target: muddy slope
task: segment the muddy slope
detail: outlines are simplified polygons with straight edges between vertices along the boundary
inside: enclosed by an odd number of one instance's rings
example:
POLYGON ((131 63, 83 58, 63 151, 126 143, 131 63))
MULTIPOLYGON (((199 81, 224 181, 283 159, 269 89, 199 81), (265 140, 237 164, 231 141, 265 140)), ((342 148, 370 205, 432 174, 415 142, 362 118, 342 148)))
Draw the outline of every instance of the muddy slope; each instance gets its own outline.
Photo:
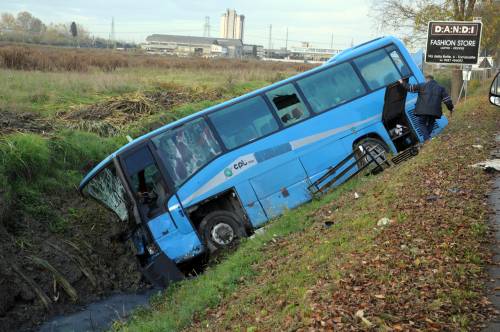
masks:
MULTIPOLYGON (((118 223, 115 218, 91 202, 84 201, 77 197, 72 197, 70 213, 76 214, 85 210, 79 217, 72 220, 70 227, 58 232, 51 231, 44 222, 22 215, 12 216, 0 224, 0 237, 5 240, 0 243, 0 320, 0 331, 31 330, 43 321, 52 316, 78 310, 79 306, 96 300, 114 292, 139 290, 147 287, 137 267, 135 258, 128 247, 120 238, 125 225, 118 223)), ((55 199, 55 203, 69 203, 55 199)))

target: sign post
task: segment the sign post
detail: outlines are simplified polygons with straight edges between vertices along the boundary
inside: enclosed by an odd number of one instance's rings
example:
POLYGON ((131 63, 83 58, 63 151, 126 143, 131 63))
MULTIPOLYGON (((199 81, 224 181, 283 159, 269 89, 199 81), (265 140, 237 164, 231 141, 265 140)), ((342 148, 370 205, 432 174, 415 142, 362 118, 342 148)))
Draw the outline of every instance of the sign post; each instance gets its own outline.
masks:
POLYGON ((470 79, 471 73, 471 65, 478 63, 479 49, 481 39, 482 25, 481 21, 430 21, 428 27, 426 59, 426 63, 448 65, 462 65, 463 83, 458 97, 459 101, 463 90, 466 98, 467 92, 467 83, 470 79))
MULTIPOLYGON (((472 65, 463 65, 462 68, 462 73, 463 85, 462 85, 464 93, 464 97, 465 103, 467 100, 467 96, 468 82, 470 81, 472 70, 472 65)), ((460 100, 461 93, 460 91, 459 98, 460 100)))

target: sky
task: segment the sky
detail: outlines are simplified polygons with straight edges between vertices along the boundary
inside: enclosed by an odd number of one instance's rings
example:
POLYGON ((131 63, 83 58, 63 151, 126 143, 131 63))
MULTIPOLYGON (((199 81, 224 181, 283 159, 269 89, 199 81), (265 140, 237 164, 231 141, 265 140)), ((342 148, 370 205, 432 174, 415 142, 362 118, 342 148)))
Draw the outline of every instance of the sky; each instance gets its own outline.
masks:
POLYGON ((272 24, 272 47, 277 48, 285 46, 286 32, 288 27, 288 46, 300 45, 301 41, 309 41, 313 47, 329 48, 333 37, 333 48, 346 48, 353 42, 357 44, 374 38, 384 34, 375 28, 374 20, 370 16, 371 0, 309 0, 303 1, 281 0, 221 1, 207 0, 43 0, 0 0, 0 12, 9 12, 15 14, 21 11, 28 11, 46 23, 65 23, 74 21, 84 26, 90 33, 100 37, 108 38, 111 28, 111 21, 114 17, 116 39, 141 43, 150 34, 157 33, 202 36, 206 16, 210 17, 211 37, 219 37, 220 16, 227 8, 236 9, 237 13, 245 15, 245 28, 244 43, 262 45, 267 48, 269 37, 269 25, 272 24))

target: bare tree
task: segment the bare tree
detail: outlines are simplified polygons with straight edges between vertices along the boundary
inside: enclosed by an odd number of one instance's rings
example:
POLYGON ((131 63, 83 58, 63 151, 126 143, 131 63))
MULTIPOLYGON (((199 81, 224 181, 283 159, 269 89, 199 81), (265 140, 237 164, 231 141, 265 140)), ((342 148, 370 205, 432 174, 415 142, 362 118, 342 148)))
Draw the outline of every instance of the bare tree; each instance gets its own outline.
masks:
POLYGON ((476 6, 474 15, 482 18, 483 26, 481 45, 482 54, 493 57, 500 61, 500 1, 481 1, 476 6))
MULTIPOLYGON (((400 32, 403 36, 404 41, 410 44, 421 43, 425 38, 425 34, 427 30, 428 21, 435 20, 455 20, 459 21, 472 20, 477 2, 493 2, 491 1, 463 0, 404 0, 400 1, 396 0, 374 0, 373 5, 374 16, 377 20, 380 28, 400 32)), ((453 99, 457 99, 462 83, 461 69, 455 65, 452 71, 452 85, 451 94, 453 99)))

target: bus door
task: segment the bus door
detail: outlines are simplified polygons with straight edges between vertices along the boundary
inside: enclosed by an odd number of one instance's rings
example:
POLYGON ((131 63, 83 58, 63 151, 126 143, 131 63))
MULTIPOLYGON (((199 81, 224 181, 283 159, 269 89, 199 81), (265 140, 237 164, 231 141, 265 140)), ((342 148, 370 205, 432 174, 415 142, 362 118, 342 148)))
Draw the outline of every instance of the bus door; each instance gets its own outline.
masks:
POLYGON ((174 195, 166 173, 159 165, 153 154, 150 146, 146 142, 121 156, 123 167, 131 189, 136 200, 142 221, 146 223, 155 241, 162 251, 172 260, 179 262, 196 255, 202 251, 202 246, 198 236, 179 203, 176 195, 174 195))

